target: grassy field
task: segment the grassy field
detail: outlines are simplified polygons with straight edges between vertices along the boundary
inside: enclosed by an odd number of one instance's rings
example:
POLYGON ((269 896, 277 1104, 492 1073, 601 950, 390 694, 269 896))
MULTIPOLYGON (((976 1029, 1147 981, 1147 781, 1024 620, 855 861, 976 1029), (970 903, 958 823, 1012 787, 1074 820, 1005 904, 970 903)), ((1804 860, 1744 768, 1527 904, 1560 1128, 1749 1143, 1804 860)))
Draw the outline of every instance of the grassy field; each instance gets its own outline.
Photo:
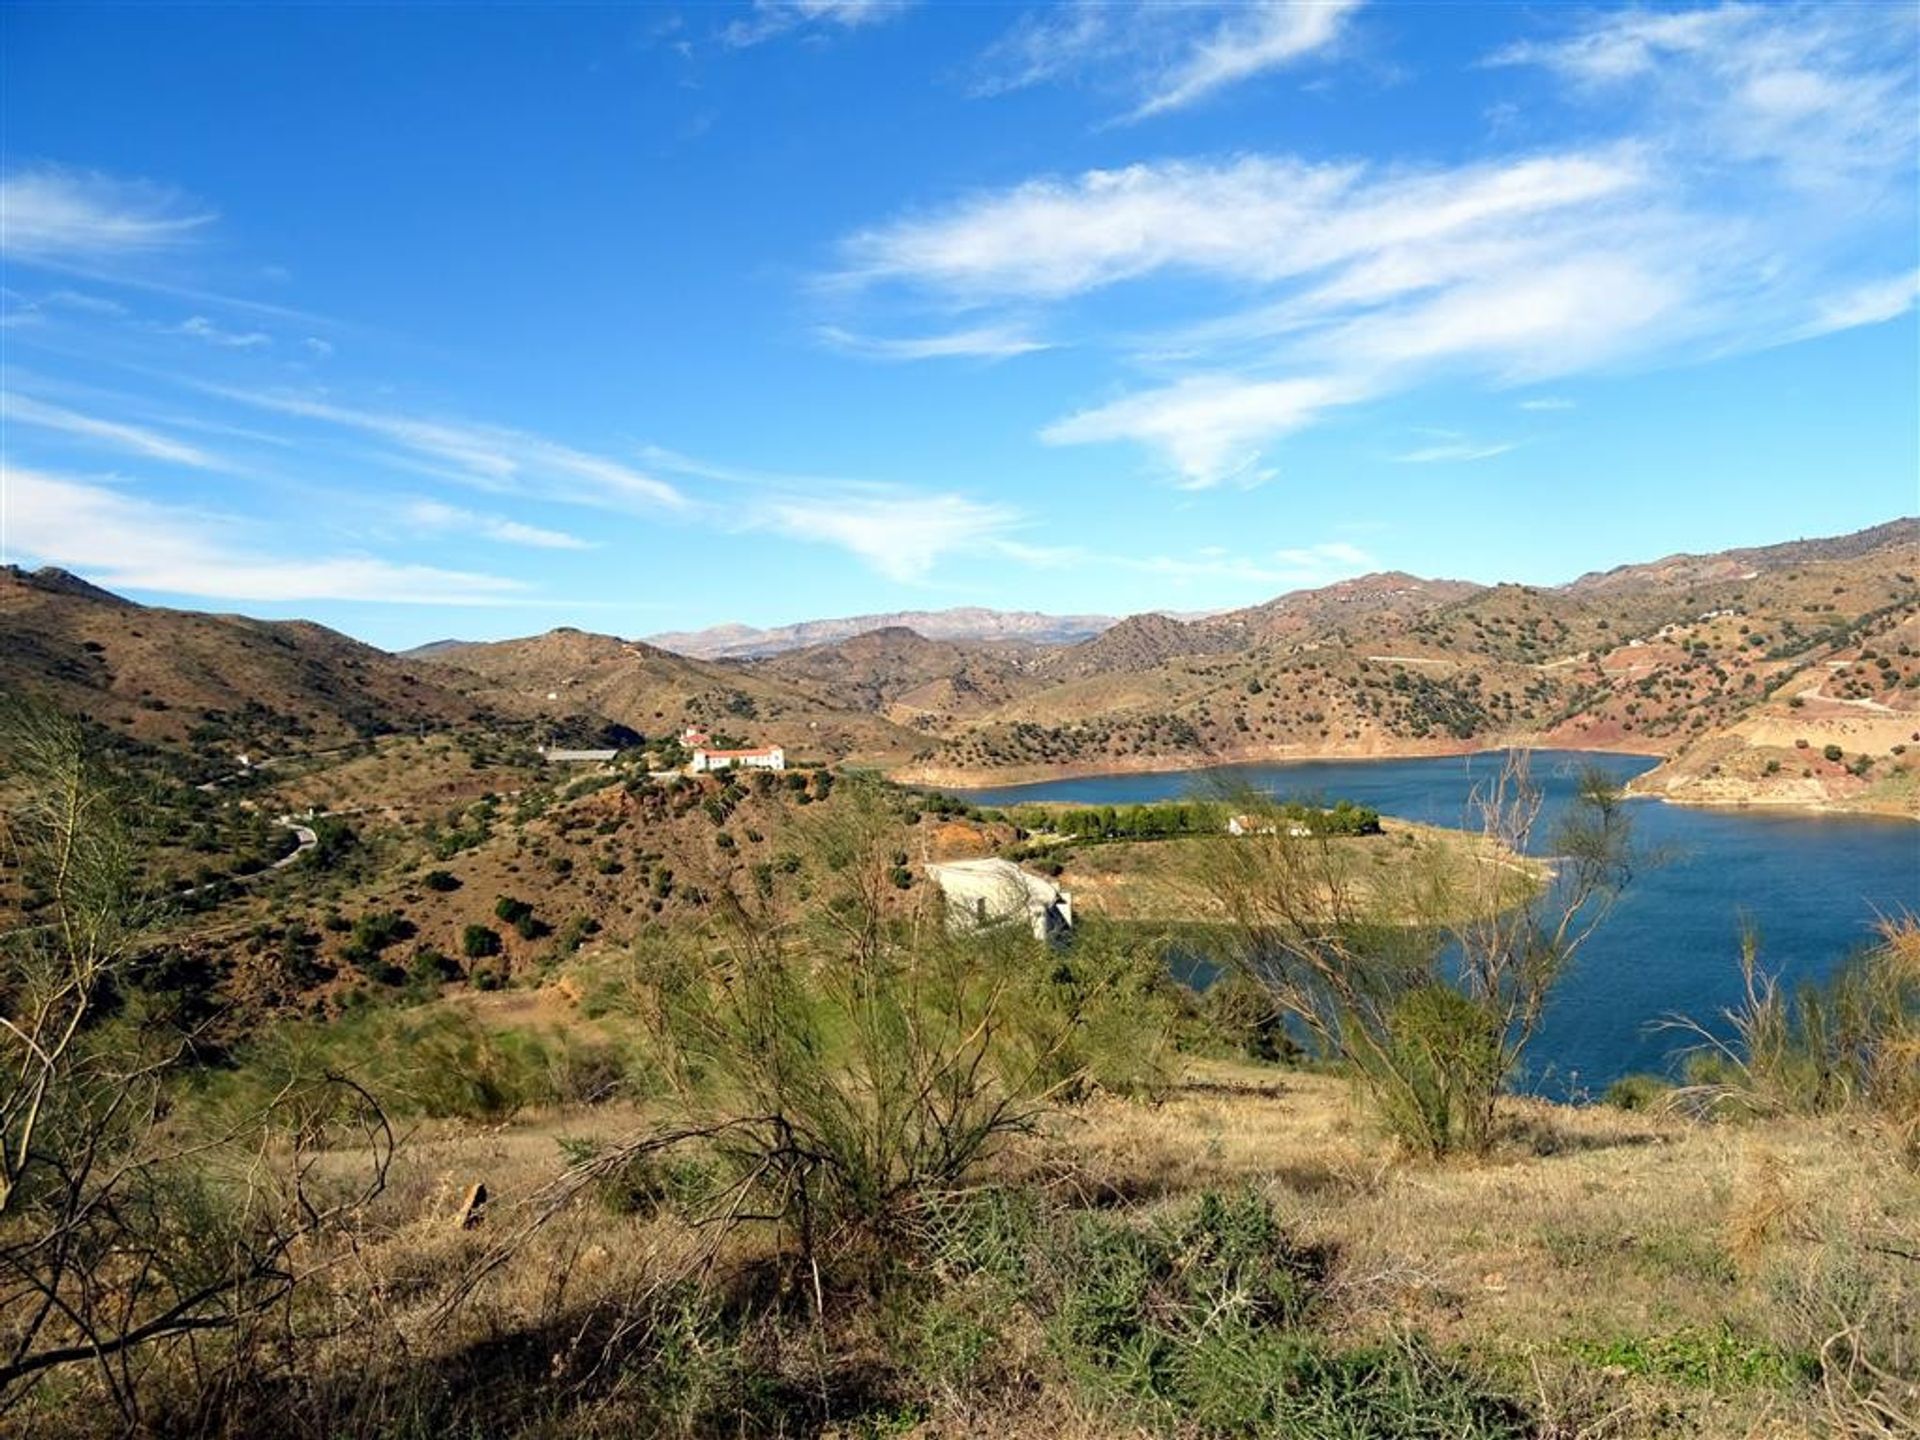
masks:
MULTIPOLYGON (((1072 894, 1077 909, 1116 920, 1143 922, 1203 922, 1218 917, 1218 902, 1206 883, 1207 856, 1220 846, 1242 843, 1238 836, 1194 836, 1064 846, 1063 868, 1055 879, 1072 894)), ((1380 835, 1327 838, 1330 871, 1351 879, 1358 894, 1373 895, 1411 867, 1466 871, 1468 867, 1485 864, 1514 866, 1524 864, 1484 837, 1385 818, 1380 835)))
MULTIPOLYGON (((786 1434, 959 1436, 1304 1435, 1778 1436, 1911 1433, 1846 1427, 1857 1407, 1819 1355, 1861 1325, 1910 1348, 1920 1331, 1920 1278, 1910 1254, 1920 1227, 1920 1185, 1886 1148, 1842 1122, 1790 1120, 1722 1126, 1623 1110, 1509 1102, 1498 1148, 1470 1164, 1414 1164, 1374 1128, 1340 1077, 1240 1063, 1193 1061, 1153 1100, 1090 1095, 1007 1147, 977 1176, 962 1205, 973 1207, 908 1274, 786 1274, 763 1238, 744 1231, 719 1246, 638 1175, 557 1202, 569 1159, 647 1128, 657 1117, 635 1103, 534 1108, 502 1124, 416 1120, 319 1303, 350 1323, 313 1347, 300 1405, 313 1434, 450 1435, 786 1434), (1225 1326, 1245 1364, 1262 1362, 1268 1336, 1227 1325, 1242 1275, 1207 1301, 1223 1309, 1211 1322, 1144 1293, 1144 1253, 1114 1238, 1205 1236, 1207 1206, 1232 1218, 1264 1211, 1305 1292, 1286 1332, 1300 1353, 1386 1366, 1380 1388, 1345 1370, 1315 1373, 1357 1428, 1324 1430, 1272 1406, 1243 1375, 1159 1376, 1132 1369, 1156 1323, 1202 1346, 1208 1323, 1225 1326), (1091 1301, 1060 1275, 1091 1264, 1117 1267, 1091 1301), (1085 1305, 1098 1303, 1118 1353, 1089 1337, 1085 1305), (456 1220, 475 1183, 489 1195, 477 1225, 456 1220)), ((84 1417, 54 1406, 18 1433, 92 1433, 84 1417)), ((344 1176, 361 1158, 344 1150, 326 1157, 344 1176)))

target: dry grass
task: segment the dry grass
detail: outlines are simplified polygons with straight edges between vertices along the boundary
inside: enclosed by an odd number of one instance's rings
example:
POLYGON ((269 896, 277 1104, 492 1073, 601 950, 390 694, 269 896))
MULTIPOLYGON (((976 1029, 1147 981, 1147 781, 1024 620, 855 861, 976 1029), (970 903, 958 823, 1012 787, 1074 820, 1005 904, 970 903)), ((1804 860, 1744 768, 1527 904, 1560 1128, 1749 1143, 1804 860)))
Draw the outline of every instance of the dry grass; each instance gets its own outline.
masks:
MULTIPOLYGON (((1509 1358, 1539 1376, 1547 1409, 1584 1383, 1567 1363, 1582 1344, 1730 1330, 1756 1344, 1789 1348, 1778 1291, 1836 1245, 1868 1257, 1869 1283, 1920 1298, 1920 1265, 1873 1249, 1911 1249, 1920 1229, 1920 1184, 1870 1128, 1821 1120, 1776 1120, 1761 1126, 1712 1126, 1600 1107, 1576 1109, 1517 1099, 1503 1107, 1506 1137, 1494 1154, 1477 1163, 1434 1165, 1407 1160, 1371 1128, 1349 1085, 1332 1076, 1211 1065, 1190 1074, 1179 1094, 1155 1108, 1102 1099, 1064 1119, 1022 1159, 1033 1171, 1100 1204, 1169 1205, 1204 1188, 1250 1183, 1267 1191, 1312 1241, 1337 1247, 1343 1326, 1358 1337, 1403 1326, 1509 1358)), ((1735 1436, 1811 1434, 1829 1420, 1819 1393, 1772 1386, 1709 1396, 1679 1380, 1608 1371, 1608 1427, 1583 1433, 1660 1434, 1660 1416, 1684 1415, 1681 1433, 1735 1436)))
MULTIPOLYGON (((1476 1354, 1530 1401, 1547 1434, 1574 1436, 1900 1434, 1899 1429, 1839 1428, 1845 1402, 1811 1380, 1773 1373, 1782 1358, 1814 1353, 1821 1342, 1809 1284, 1838 1253, 1856 1268, 1843 1277, 1881 1306, 1917 1303, 1920 1267, 1896 1254, 1920 1232, 1920 1185, 1875 1130, 1834 1120, 1782 1118, 1746 1125, 1703 1125, 1675 1117, 1514 1101, 1503 1107, 1503 1140, 1488 1158, 1443 1166, 1411 1159, 1373 1129, 1344 1079, 1308 1072, 1200 1062, 1161 1104, 1097 1097, 1056 1117, 997 1161, 998 1179, 1043 1187, 1060 1205, 1151 1220, 1209 1190, 1258 1189, 1302 1240, 1335 1254, 1326 1327, 1343 1344, 1414 1332, 1476 1354), (1758 1366, 1754 1374, 1685 1373, 1698 1347, 1720 1363, 1758 1366)), ((764 1240, 740 1235, 723 1252, 670 1217, 615 1214, 586 1200, 545 1215, 562 1162, 562 1138, 609 1141, 647 1128, 647 1110, 625 1104, 526 1114, 504 1127, 428 1122, 404 1136, 387 1191, 365 1217, 359 1241, 328 1270, 329 1301, 357 1322, 311 1358, 320 1373, 359 1374, 396 1356, 455 1377, 479 1355, 539 1338, 539 1363, 557 1384, 590 1374, 603 1338, 590 1317, 711 1264, 739 1279, 770 1261, 764 1240), (462 1230, 454 1222, 462 1195, 477 1181, 490 1195, 482 1225, 462 1230), (498 1263, 455 1309, 446 1298, 492 1249, 498 1263)), ((1045 1338, 1014 1330, 999 1363, 1021 1382, 1009 1388, 956 1391, 912 1419, 914 1435, 1093 1436, 1133 1432, 1057 1381, 1038 1360, 1045 1338)), ((842 1375, 885 1365, 890 1341, 879 1320, 855 1319, 835 1332, 818 1364, 842 1375)), ((544 1434, 620 1433, 615 1391, 544 1434)), ((856 1426, 841 1435, 895 1433, 856 1426)))
MULTIPOLYGON (((1077 909, 1117 920, 1152 923, 1205 922, 1226 919, 1226 911, 1204 878, 1210 848, 1242 842, 1223 836, 1187 836, 1163 839, 1074 845, 1059 883, 1073 895, 1077 909)), ((1414 865, 1440 866, 1444 872, 1464 877, 1475 862, 1517 867, 1524 864, 1483 835, 1386 818, 1379 835, 1329 838, 1335 870, 1351 884, 1355 901, 1365 903, 1414 865)))

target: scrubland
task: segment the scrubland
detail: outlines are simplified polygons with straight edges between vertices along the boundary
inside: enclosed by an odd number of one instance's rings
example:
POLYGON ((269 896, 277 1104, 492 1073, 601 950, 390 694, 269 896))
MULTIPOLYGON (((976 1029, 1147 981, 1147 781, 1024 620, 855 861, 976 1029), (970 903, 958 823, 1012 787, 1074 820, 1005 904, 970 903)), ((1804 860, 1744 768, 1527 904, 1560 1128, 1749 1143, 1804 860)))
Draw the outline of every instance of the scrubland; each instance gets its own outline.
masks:
POLYGON ((1063 948, 1011 926, 950 935, 935 896, 900 882, 905 803, 896 791, 850 779, 795 803, 779 885, 712 883, 702 912, 653 912, 630 941, 579 946, 496 984, 409 984, 347 1008, 288 1008, 226 1041, 154 979, 150 919, 127 901, 140 862, 111 791, 68 726, 29 724, 5 793, 17 919, 6 932, 0 1146, 0 1431, 40 1437, 434 1437, 766 1436, 1571 1437, 1913 1435, 1920 1408, 1920 929, 1893 919, 1878 949, 1821 991, 1786 995, 1753 963, 1743 1006, 1702 1022, 1701 1051, 1680 1085, 1641 1077, 1581 1106, 1514 1095, 1537 1011, 1627 868, 1626 811, 1597 779, 1554 846, 1554 883, 1510 864, 1537 812, 1521 771, 1487 797, 1484 848, 1386 876, 1342 839, 1263 823, 1181 879, 1211 890, 1220 985, 1199 997, 1172 983, 1150 932, 1090 917, 1063 948))

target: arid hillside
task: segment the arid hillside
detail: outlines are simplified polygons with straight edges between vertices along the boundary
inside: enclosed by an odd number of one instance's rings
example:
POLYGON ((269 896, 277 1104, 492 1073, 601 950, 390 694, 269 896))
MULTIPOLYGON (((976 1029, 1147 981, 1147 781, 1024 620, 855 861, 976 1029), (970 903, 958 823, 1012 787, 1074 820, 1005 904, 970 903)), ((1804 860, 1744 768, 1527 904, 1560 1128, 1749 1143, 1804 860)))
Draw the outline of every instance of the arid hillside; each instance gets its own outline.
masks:
MULTIPOLYGON (((1476 586, 1387 574, 1282 598, 1260 607, 1185 623, 1158 616, 1134 617, 1093 640, 1039 657, 1031 670, 1051 684, 1027 687, 999 708, 952 726, 906 776, 948 781, 1312 756, 1419 754, 1519 743, 1652 752, 1704 771, 1722 760, 1716 747, 1741 723, 1776 712, 1834 721, 1832 736, 1801 727, 1816 756, 1837 742, 1845 763, 1796 766, 1794 802, 1901 808, 1905 748, 1920 725, 1920 656, 1912 624, 1920 609, 1920 524, 1905 520, 1849 537, 1670 560, 1583 578, 1564 587, 1476 586), (1862 785, 1861 757, 1880 769, 1874 786, 1862 785)), ((1727 799, 1787 799, 1769 787, 1749 791, 1736 773, 1727 799)))
POLYGON ((1920 729, 1920 521, 1904 519, 1845 536, 1629 565, 1553 587, 1472 584, 1389 572, 1286 595, 1247 609, 1186 620, 1143 612, 1070 644, 936 638, 897 623, 751 660, 696 660, 641 641, 568 629, 496 643, 440 642, 394 658, 318 627, 136 607, 69 576, 6 574, 0 588, 4 678, 152 742, 216 738, 308 750, 345 736, 448 727, 488 714, 536 739, 673 735, 691 723, 745 742, 783 744, 795 759, 880 766, 902 780, 960 785, 1062 774, 1291 758, 1445 753, 1514 744, 1639 751, 1669 760, 1642 787, 1676 799, 1850 806, 1906 813, 1915 808, 1906 750, 1920 729))
POLYGON ((676 734, 689 723, 760 744, 782 744, 798 758, 835 761, 855 756, 872 761, 901 760, 922 742, 887 719, 856 684, 841 690, 798 683, 768 669, 734 663, 691 660, 645 643, 563 627, 538 636, 492 643, 439 646, 419 665, 443 684, 508 714, 532 717, 599 716, 649 738, 676 734))
POLYGON ((137 605, 57 569, 30 572, 0 567, 0 688, 40 694, 65 711, 89 717, 137 741, 187 745, 228 758, 231 753, 311 749, 359 736, 464 723, 477 714, 475 703, 383 651, 310 622, 274 622, 137 605))

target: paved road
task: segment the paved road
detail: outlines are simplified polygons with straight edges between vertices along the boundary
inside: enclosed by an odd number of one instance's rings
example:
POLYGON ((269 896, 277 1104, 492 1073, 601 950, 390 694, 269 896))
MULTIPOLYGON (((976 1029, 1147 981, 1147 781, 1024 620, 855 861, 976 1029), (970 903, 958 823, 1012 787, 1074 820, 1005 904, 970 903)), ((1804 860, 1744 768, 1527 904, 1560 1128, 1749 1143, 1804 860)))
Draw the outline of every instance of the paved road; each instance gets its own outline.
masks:
POLYGON ((298 843, 295 848, 263 869, 247 875, 236 875, 173 892, 174 898, 184 898, 221 885, 241 885, 250 883, 264 875, 289 867, 318 844, 318 834, 307 821, 288 815, 276 816, 274 823, 289 829, 295 834, 298 843))
POLYGON ((307 824, 292 817, 283 815, 276 818, 275 823, 290 829, 296 836, 298 843, 295 849, 271 864, 270 869, 282 869, 292 864, 318 843, 317 832, 307 824))

